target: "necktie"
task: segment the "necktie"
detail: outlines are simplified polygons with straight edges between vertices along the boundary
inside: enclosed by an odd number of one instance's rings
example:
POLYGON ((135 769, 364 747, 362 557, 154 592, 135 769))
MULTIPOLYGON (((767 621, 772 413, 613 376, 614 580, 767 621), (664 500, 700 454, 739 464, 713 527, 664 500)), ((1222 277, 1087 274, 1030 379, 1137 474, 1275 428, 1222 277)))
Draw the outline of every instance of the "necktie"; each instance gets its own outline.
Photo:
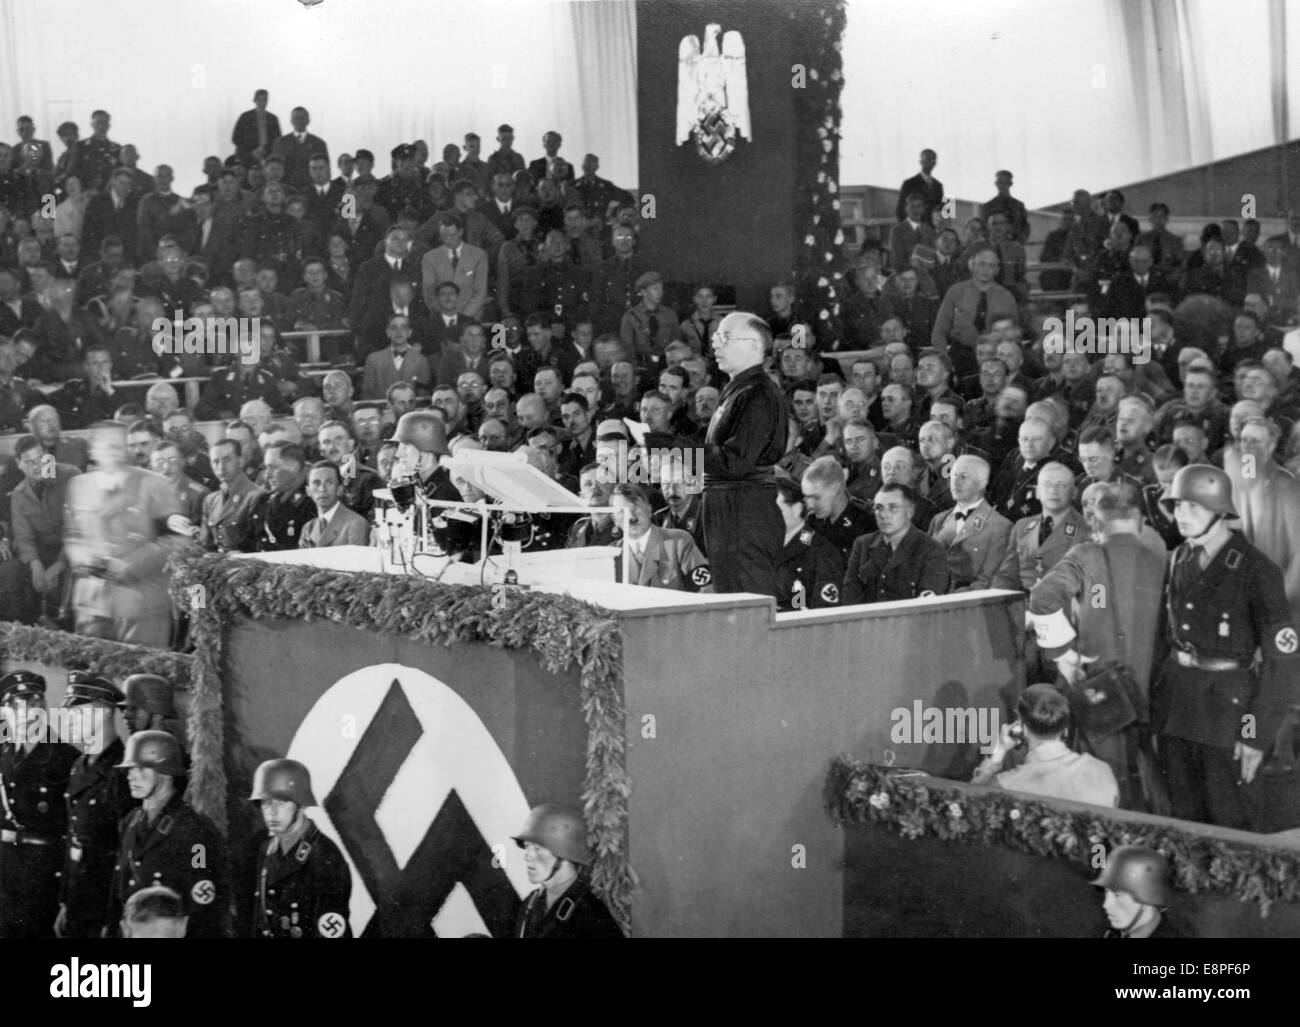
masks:
POLYGON ((1160 264, 1162 251, 1161 244, 1161 238, 1158 234, 1155 238, 1152 250, 1154 263, 1158 266, 1160 264))
POLYGON ((303 143, 305 137, 305 133, 296 133, 295 137, 298 143, 301 144, 303 143))
POLYGON ((988 295, 986 290, 981 290, 977 304, 974 322, 974 326, 977 332, 982 334, 986 331, 988 315, 988 295))
POLYGON ((1200 569, 1197 549, 1189 544, 1184 551, 1176 564, 1174 569, 1175 591, 1180 595, 1186 592, 1199 575, 1200 569))
POLYGON ((649 330, 650 342, 653 347, 660 330, 660 323, 658 317, 654 312, 649 315, 649 330))
POLYGON ((458 269, 458 258, 456 250, 449 250, 451 264, 453 273, 458 269))
POLYGON ((1047 540, 1051 534, 1053 526, 1053 519, 1049 516, 1044 515, 1041 519, 1038 534, 1038 546, 1041 547, 1047 540))

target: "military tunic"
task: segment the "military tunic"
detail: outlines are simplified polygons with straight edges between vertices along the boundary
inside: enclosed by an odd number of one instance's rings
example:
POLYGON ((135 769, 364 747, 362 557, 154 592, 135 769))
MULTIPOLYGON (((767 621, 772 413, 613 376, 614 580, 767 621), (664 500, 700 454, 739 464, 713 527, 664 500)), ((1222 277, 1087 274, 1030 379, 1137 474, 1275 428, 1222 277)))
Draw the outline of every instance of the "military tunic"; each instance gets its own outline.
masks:
POLYGON ((265 938, 315 938, 336 939, 353 937, 348 921, 351 886, 351 872, 337 845, 309 820, 304 833, 288 853, 282 852, 279 839, 272 837, 259 854, 257 877, 255 936, 265 938))
POLYGON ((868 505, 863 501, 850 496, 848 503, 837 517, 828 520, 809 515, 806 519, 807 526, 836 547, 840 552, 843 559, 847 561, 856 539, 876 531, 877 526, 874 515, 868 505))
POLYGON ((251 526, 252 548, 258 552, 298 549, 303 529, 318 514, 315 505, 307 495, 302 485, 289 492, 264 493, 254 502, 251 513, 251 526))
POLYGON ((943 546, 924 532, 911 527, 896 546, 892 547, 881 531, 874 532, 857 540, 853 545, 844 579, 842 592, 845 605, 906 600, 929 594, 941 595, 948 591, 950 575, 947 554, 943 546))
POLYGON ((521 909, 514 934, 515 938, 568 938, 623 939, 623 933, 603 902, 591 891, 590 883, 580 876, 550 908, 546 909, 545 888, 541 886, 529 896, 521 909))
POLYGON ((125 771, 116 769, 124 753, 124 744, 119 737, 99 755, 82 754, 74 764, 65 794, 68 819, 68 834, 59 901, 67 907, 65 936, 76 938, 99 937, 112 885, 113 873, 120 843, 119 826, 135 804, 131 797, 125 771))
POLYGON ((1184 542, 1175 553, 1165 593, 1166 633, 1171 653, 1165 664, 1163 685, 1153 710, 1153 724, 1163 737, 1161 748, 1166 757, 1174 816, 1232 827, 1247 827, 1249 818, 1231 756, 1238 740, 1268 755, 1294 696, 1300 670, 1296 625, 1285 594, 1281 570, 1235 530, 1229 540, 1202 571, 1194 560, 1201 550, 1184 542), (1260 659, 1258 670, 1253 666, 1258 652, 1260 659))
POLYGON ((225 846, 215 824, 184 802, 177 792, 150 824, 143 808, 133 811, 122 822, 120 847, 113 873, 106 925, 110 936, 116 937, 125 901, 138 890, 157 885, 169 887, 180 895, 189 919, 187 937, 221 937, 225 935, 226 904, 227 900, 224 874, 225 846))
POLYGON ((778 610, 816 609, 839 606, 842 600, 841 589, 845 567, 844 557, 838 548, 810 528, 805 528, 785 544, 776 568, 778 610))
POLYGON ((13 742, 0 743, 0 938, 52 937, 57 908, 64 835, 67 827, 67 814, 62 797, 78 750, 61 743, 39 742, 24 756, 13 742))

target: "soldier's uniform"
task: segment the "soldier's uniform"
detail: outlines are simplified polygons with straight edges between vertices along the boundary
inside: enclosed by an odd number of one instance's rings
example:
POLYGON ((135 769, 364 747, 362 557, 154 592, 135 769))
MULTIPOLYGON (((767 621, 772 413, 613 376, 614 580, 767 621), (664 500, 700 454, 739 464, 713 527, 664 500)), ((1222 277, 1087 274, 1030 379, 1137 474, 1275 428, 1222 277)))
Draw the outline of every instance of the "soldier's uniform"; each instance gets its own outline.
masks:
POLYGON ((837 517, 828 520, 809 515, 805 521, 806 525, 837 548, 846 562, 857 538, 875 531, 877 527, 874 515, 866 502, 850 496, 846 506, 837 517))
POLYGON ((101 139, 94 136, 77 141, 75 153, 75 173, 81 180, 84 190, 102 191, 106 188, 112 171, 121 165, 121 145, 106 138, 101 139))
POLYGON ((1215 400, 1198 412, 1191 411, 1185 400, 1177 399, 1169 402, 1156 415, 1156 435, 1161 444, 1172 442, 1174 427, 1179 420, 1193 420, 1201 426, 1207 437, 1207 452, 1215 452, 1229 440, 1230 412, 1215 400))
POLYGON ((874 457, 860 468, 850 468, 848 481, 846 486, 850 496, 860 500, 869 506, 883 483, 880 470, 878 457, 874 457))
POLYGON ((269 265, 274 266, 281 276, 292 270, 300 247, 300 235, 298 223, 292 216, 282 211, 278 214, 272 214, 268 209, 264 208, 246 215, 241 224, 241 254, 258 262, 259 266, 269 265))
POLYGON ((175 486, 175 492, 183 514, 196 528, 201 523, 204 498, 208 495, 209 490, 191 479, 186 475, 182 475, 180 483, 175 486))
POLYGON ((115 411, 125 401, 121 393, 110 395, 81 378, 73 378, 49 397, 49 403, 58 410, 63 426, 70 429, 84 429, 98 421, 112 419, 115 411))
POLYGON ((778 609, 782 611, 838 607, 842 602, 841 585, 844 577, 845 559, 838 548, 807 526, 801 532, 784 545, 776 570, 778 609))
POLYGON ((1126 452, 1122 450, 1117 450, 1116 466, 1118 470, 1138 480, 1144 485, 1154 483, 1156 479, 1152 451, 1144 445, 1136 445, 1126 452))
POLYGON ((665 506, 652 514, 652 523, 658 527, 682 530, 691 535, 700 551, 708 556, 704 545, 703 530, 700 514, 700 502, 698 496, 693 495, 688 497, 687 505, 680 516, 674 513, 670 507, 665 506))
POLYGON ((289 492, 262 493, 253 504, 251 515, 251 533, 253 550, 259 552, 298 549, 303 529, 317 514, 315 505, 306 494, 305 487, 300 486, 289 492))
POLYGON ((272 372, 261 366, 254 367, 247 375, 243 373, 242 365, 237 361, 224 367, 213 370, 196 410, 198 416, 211 420, 223 419, 226 415, 235 416, 246 401, 262 399, 274 410, 281 409, 282 403, 276 377, 272 372))
POLYGON ((619 332, 623 313, 639 300, 634 285, 641 275, 652 269, 646 261, 638 256, 634 255, 626 260, 616 256, 599 263, 593 271, 589 293, 590 307, 594 321, 596 333, 619 332))
POLYGON ((264 493, 245 475, 229 486, 226 493, 221 488, 204 497, 202 523, 198 542, 207 550, 223 552, 253 552, 252 511, 256 503, 264 493))
MULTIPOLYGON (((71 745, 39 741, 26 752, 12 740, 0 743, 0 938, 51 937, 58 908, 59 882, 67 817, 63 796, 77 751, 71 745)), ((45 695, 45 680, 32 672, 16 672, 0 679, 0 703, 25 696, 36 702, 45 695)))
POLYGON ((1141 488, 1144 515, 1147 521, 1161 537, 1169 550, 1176 549, 1181 543, 1181 537, 1176 522, 1160 501, 1164 493, 1164 487, 1157 482, 1141 488))
POLYGON ((586 298, 584 270, 566 261, 542 261, 525 271, 518 315, 525 316, 537 312, 543 312, 549 315, 572 317, 586 298))
POLYGON ((134 806, 125 773, 115 768, 124 754, 123 740, 116 738, 101 754, 81 754, 73 766, 65 795, 68 815, 68 835, 59 902, 68 907, 64 936, 78 938, 99 937, 109 897, 120 840, 119 831, 121 823, 134 806))
POLYGON ((621 544, 621 535, 616 522, 611 516, 602 525, 594 526, 592 517, 588 516, 579 519, 569 530, 565 548, 578 548, 600 546, 611 546, 621 544))
POLYGON ((1232 753, 1239 740, 1268 754, 1285 719, 1300 669, 1296 626, 1286 597, 1281 570, 1235 530, 1227 543, 1202 571, 1195 560, 1200 550, 1184 542, 1175 553, 1165 595, 1166 631, 1171 648, 1153 720, 1161 735, 1174 817, 1245 829, 1252 825, 1232 753))
POLYGON ((351 888, 351 872, 337 845, 308 819, 305 832, 288 853, 282 852, 279 840, 273 836, 260 852, 257 879, 255 934, 264 938, 316 938, 335 939, 352 937, 348 917, 351 888))
POLYGON ((114 868, 107 921, 110 936, 117 936, 122 909, 129 896, 143 888, 158 885, 169 887, 180 895, 189 918, 188 937, 220 937, 224 935, 224 907, 227 900, 224 876, 224 843, 214 824, 187 804, 178 792, 170 800, 153 823, 149 822, 143 808, 135 810, 124 819, 121 829, 121 844, 114 868))
POLYGON ((948 590, 950 578, 946 552, 941 544, 922 531, 911 527, 895 549, 880 531, 874 532, 857 540, 853 545, 844 579, 842 593, 844 605, 894 601, 916 598, 925 594, 945 594, 948 590))
POLYGON ((1016 556, 1020 585, 1029 592, 1074 544, 1087 540, 1089 534, 1081 513, 1070 507, 1065 513, 1054 519, 1047 537, 1040 542, 1044 517, 1042 513, 1020 519, 1013 526, 1012 543, 1016 556))
POLYGON ((548 910, 545 901, 545 888, 539 888, 528 897, 521 910, 514 934, 515 938, 558 938, 621 939, 624 935, 602 901, 592 893, 588 879, 583 876, 578 878, 548 910))
MULTIPOLYGON (((394 501, 403 512, 408 509, 414 501, 416 490, 427 500, 458 502, 463 498, 451 478, 450 471, 445 467, 439 466, 428 478, 419 483, 411 482, 391 485, 394 501)), ((379 485, 377 474, 362 467, 361 473, 344 487, 343 499, 354 511, 369 519, 369 510, 373 508, 373 494, 367 502, 362 494, 365 490, 362 475, 368 475, 374 480, 369 486, 369 494, 379 485), (353 498, 362 508, 354 504, 353 498), (349 496, 350 488, 353 494, 349 496)))

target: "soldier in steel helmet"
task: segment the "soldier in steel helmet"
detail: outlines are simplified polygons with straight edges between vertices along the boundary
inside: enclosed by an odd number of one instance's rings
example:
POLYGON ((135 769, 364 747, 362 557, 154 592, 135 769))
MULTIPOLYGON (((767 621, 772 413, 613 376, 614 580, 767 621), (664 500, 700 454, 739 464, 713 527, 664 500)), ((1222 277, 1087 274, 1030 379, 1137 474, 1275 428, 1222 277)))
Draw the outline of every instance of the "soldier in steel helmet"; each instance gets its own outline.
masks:
POLYGON ((409 411, 399 419, 393 437, 398 445, 396 460, 393 467, 392 490, 394 500, 403 511, 413 503, 417 489, 426 499, 458 502, 463 498, 452 480, 449 470, 441 464, 442 459, 450 457, 446 428, 439 414, 429 410, 409 411))
POLYGON ((590 873, 591 857, 584 818, 579 811, 559 805, 540 805, 531 810, 523 828, 514 840, 523 851, 529 882, 540 886, 525 900, 513 936, 520 938, 622 938, 622 931, 602 901, 591 889, 590 873))
POLYGON ((1190 926, 1169 913, 1170 895, 1170 867, 1164 856, 1152 849, 1138 846, 1121 846, 1109 853, 1104 870, 1092 884, 1107 891, 1102 905, 1110 924, 1104 938, 1174 938, 1195 936, 1190 926))
POLYGON ((47 739, 46 683, 43 677, 31 671, 16 671, 0 678, 0 800, 0 938, 51 937, 58 906, 59 880, 67 818, 63 797, 77 752, 72 746, 47 739))
POLYGON ((336 939, 353 937, 348 922, 351 872, 337 845, 304 813, 307 807, 318 805, 312 791, 309 772, 302 763, 289 759, 274 759, 262 763, 255 772, 250 801, 258 802, 270 839, 259 854, 254 935, 265 938, 315 938, 336 939))
POLYGON ((123 712, 129 733, 148 730, 168 730, 168 722, 176 717, 173 686, 165 678, 151 674, 136 674, 128 677, 123 684, 123 712))
POLYGON ((1167 500, 1184 541, 1175 552, 1165 593, 1166 631, 1170 648, 1154 723, 1160 725, 1160 753, 1165 764, 1173 816, 1242 829, 1255 827, 1261 811, 1253 810, 1244 787, 1252 783, 1284 723, 1300 663, 1295 622, 1286 597, 1281 570, 1226 522, 1236 516, 1228 474, 1210 465, 1188 465, 1175 474, 1167 500))
POLYGON ((69 674, 64 706, 77 708, 82 716, 82 753, 74 764, 65 794, 69 828, 60 887, 60 909, 53 929, 59 937, 90 938, 100 937, 120 841, 120 824, 134 806, 125 774, 117 768, 124 754, 124 745, 116 730, 116 712, 126 703, 125 695, 109 680, 87 672, 75 671, 69 674))
POLYGON ((125 901, 139 889, 159 885, 172 888, 182 897, 189 920, 189 937, 225 937, 227 893, 224 875, 224 843, 215 825, 183 800, 184 768, 181 745, 167 732, 149 730, 135 733, 128 739, 120 768, 126 770, 132 797, 143 804, 124 820, 105 926, 106 937, 118 931, 125 901))

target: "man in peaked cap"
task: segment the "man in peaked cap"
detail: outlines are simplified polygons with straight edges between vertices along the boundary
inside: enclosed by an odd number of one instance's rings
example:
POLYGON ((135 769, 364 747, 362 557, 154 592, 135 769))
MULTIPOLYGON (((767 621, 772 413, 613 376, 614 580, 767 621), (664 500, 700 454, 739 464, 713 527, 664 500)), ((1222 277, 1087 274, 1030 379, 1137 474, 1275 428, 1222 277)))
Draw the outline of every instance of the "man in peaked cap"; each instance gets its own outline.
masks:
POLYGON ((255 936, 267 938, 313 938, 338 939, 352 937, 347 917, 351 890, 351 873, 337 845, 305 815, 305 808, 316 805, 308 769, 300 762, 289 759, 274 759, 262 763, 255 772, 250 801, 257 802, 270 837, 259 855, 257 879, 258 903, 255 920, 255 936))
POLYGON ((125 751, 116 727, 115 713, 128 702, 124 693, 108 680, 87 672, 75 671, 69 674, 64 706, 82 711, 82 752, 73 765, 65 796, 68 819, 68 829, 59 896, 59 913, 53 929, 60 938, 99 938, 110 892, 121 821, 134 807, 126 777, 117 767, 125 751))
POLYGON ((189 937, 225 937, 226 892, 224 842, 212 821, 192 808, 183 798, 184 761, 180 744, 171 734, 153 730, 134 733, 128 740, 119 768, 126 771, 132 797, 143 804, 125 819, 104 924, 106 937, 118 932, 125 902, 139 889, 156 885, 170 887, 182 897, 189 920, 189 937))
POLYGON ((0 703, 4 716, 0 748, 0 938, 51 937, 59 900, 59 877, 67 819, 63 798, 77 750, 70 745, 47 741, 46 681, 42 676, 30 671, 19 671, 0 677, 0 703))

